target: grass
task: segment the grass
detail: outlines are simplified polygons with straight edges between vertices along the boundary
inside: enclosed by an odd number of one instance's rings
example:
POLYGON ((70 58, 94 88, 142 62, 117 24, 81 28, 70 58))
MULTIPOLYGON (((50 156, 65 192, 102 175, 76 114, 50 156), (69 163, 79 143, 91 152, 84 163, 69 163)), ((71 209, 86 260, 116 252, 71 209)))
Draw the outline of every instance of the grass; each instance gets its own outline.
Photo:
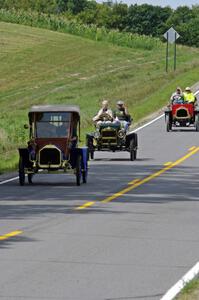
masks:
POLYGON ((175 73, 170 69, 169 73, 165 74, 165 48, 158 46, 152 50, 116 46, 106 42, 97 42, 84 38, 43 29, 8 23, 0 22, 0 75, 0 171, 15 168, 17 161, 17 147, 25 144, 29 134, 23 128, 23 124, 27 123, 27 113, 30 106, 34 104, 51 103, 78 104, 81 110, 82 122, 82 140, 86 131, 92 130, 92 118, 98 109, 103 98, 108 98, 113 108, 117 99, 124 99, 136 121, 162 107, 167 101, 172 91, 179 85, 183 87, 194 84, 198 80, 199 64, 199 49, 178 46, 177 51, 178 56, 177 69, 175 73))
POLYGON ((197 279, 199 278, 195 279, 188 283, 181 292, 176 298, 176 300, 198 300, 199 298, 199 279, 197 279))

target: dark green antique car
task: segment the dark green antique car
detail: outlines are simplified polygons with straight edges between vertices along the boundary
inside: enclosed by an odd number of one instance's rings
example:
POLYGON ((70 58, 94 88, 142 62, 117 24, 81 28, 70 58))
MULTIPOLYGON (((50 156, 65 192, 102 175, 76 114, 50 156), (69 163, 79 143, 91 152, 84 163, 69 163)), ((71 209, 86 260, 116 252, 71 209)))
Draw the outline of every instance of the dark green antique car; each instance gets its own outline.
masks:
POLYGON ((76 184, 80 185, 81 181, 86 184, 87 180, 88 165, 87 167, 88 149, 85 147, 82 148, 78 147, 78 136, 80 136, 80 111, 78 106, 54 105, 41 105, 37 106, 33 106, 29 112, 29 125, 25 126, 30 130, 28 146, 24 148, 19 148, 19 184, 24 186, 26 175, 29 183, 32 183, 32 178, 34 174, 44 171, 50 173, 60 172, 69 173, 67 172, 75 173, 76 177, 76 184))
POLYGON ((126 129, 120 124, 122 123, 117 123, 109 121, 109 122, 105 121, 98 126, 96 126, 95 131, 86 135, 86 141, 89 153, 90 158, 93 159, 95 151, 113 151, 111 152, 120 151, 128 151, 130 154, 130 159, 131 161, 135 160, 137 156, 138 142, 138 138, 136 133, 128 130, 130 129, 126 129))

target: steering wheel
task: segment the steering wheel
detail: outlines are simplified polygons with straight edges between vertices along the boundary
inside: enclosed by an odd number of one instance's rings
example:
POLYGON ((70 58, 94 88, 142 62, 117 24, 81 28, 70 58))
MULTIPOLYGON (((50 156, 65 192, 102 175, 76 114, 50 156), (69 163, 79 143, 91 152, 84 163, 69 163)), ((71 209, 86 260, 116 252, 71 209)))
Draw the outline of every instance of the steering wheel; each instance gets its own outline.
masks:
POLYGON ((99 116, 99 120, 102 121, 112 121, 112 117, 108 114, 107 113, 103 113, 99 116))

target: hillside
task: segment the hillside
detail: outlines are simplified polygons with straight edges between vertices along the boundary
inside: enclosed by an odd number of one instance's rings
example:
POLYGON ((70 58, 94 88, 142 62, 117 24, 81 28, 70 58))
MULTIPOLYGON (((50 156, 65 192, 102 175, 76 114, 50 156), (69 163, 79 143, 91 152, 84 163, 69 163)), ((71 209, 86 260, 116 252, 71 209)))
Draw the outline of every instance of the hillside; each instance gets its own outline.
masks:
POLYGON ((27 111, 32 104, 45 103, 55 103, 78 104, 82 112, 82 124, 83 130, 82 139, 86 130, 91 129, 92 124, 91 119, 97 110, 103 97, 109 99, 113 107, 117 99, 125 99, 130 111, 136 121, 164 105, 176 85, 186 86, 198 81, 199 63, 198 57, 199 49, 178 46, 178 68, 176 73, 165 74, 165 48, 161 47, 150 51, 114 46, 108 43, 97 42, 66 34, 30 27, 0 22, 0 75, 0 170, 11 168, 17 163, 17 146, 23 144, 28 135, 23 128, 23 124, 27 123, 27 111))

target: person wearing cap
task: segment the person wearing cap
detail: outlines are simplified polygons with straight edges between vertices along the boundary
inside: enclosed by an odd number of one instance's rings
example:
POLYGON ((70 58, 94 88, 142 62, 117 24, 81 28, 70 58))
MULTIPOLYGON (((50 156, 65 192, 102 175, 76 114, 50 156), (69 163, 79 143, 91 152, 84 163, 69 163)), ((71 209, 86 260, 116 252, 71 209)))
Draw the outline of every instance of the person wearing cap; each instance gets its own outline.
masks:
POLYGON ((102 123, 103 122, 109 122, 113 119, 113 115, 112 111, 109 107, 109 105, 108 100, 103 100, 102 103, 102 108, 98 111, 97 115, 93 118, 93 122, 97 123, 98 124, 102 123), (102 121, 101 118, 104 114, 105 117, 107 114, 107 121, 102 121))
POLYGON ((192 92, 190 87, 186 87, 185 90, 185 92, 183 94, 184 101, 190 103, 195 104, 197 100, 196 97, 192 92))
POLYGON ((122 100, 118 100, 117 103, 116 108, 113 114, 113 116, 115 120, 115 122, 120 122, 120 123, 125 130, 127 130, 132 121, 130 114, 128 112, 127 108, 122 100))
POLYGON ((179 87, 177 87, 175 92, 171 95, 170 100, 172 104, 175 103, 183 103, 184 99, 182 89, 179 87))

